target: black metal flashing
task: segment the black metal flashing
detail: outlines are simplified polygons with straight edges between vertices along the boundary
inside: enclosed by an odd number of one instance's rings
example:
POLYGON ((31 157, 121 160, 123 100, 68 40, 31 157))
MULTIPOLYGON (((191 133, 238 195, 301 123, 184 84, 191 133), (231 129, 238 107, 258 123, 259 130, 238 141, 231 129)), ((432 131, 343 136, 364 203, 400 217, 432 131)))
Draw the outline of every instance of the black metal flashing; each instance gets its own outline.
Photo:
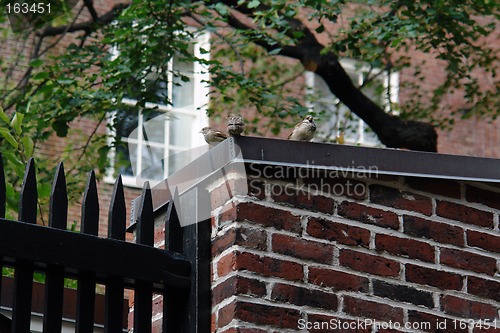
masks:
MULTIPOLYGON (((500 183, 500 159, 485 158, 382 148, 375 148, 323 143, 292 141, 246 136, 228 138, 174 174, 152 189, 154 211, 166 206, 172 197, 169 188, 168 184, 185 184, 179 190, 180 194, 198 182, 209 177, 218 170, 232 163, 250 163, 266 165, 278 165, 290 167, 313 168, 353 172, 374 173, 382 175, 390 175, 420 177, 466 181, 489 182, 500 183)), ((132 216, 130 228, 134 223, 132 216)))

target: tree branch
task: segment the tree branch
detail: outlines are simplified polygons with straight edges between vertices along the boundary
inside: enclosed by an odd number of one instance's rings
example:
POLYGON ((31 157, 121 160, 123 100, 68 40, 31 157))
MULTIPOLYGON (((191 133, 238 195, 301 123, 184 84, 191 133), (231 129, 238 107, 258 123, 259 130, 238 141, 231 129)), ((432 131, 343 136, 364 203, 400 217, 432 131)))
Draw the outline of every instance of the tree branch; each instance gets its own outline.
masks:
MULTIPOLYGON (((288 21, 293 29, 285 28, 285 32, 290 38, 295 30, 303 32, 302 37, 297 40, 296 45, 284 46, 277 42, 271 43, 260 35, 256 34, 252 41, 270 52, 280 49, 278 54, 299 60, 307 70, 313 71, 324 80, 333 94, 353 112, 363 120, 377 135, 382 143, 387 147, 436 152, 437 148, 437 135, 435 129, 429 124, 417 121, 405 121, 396 116, 387 114, 384 110, 364 95, 360 89, 354 85, 349 76, 341 65, 336 54, 332 52, 323 53, 324 46, 319 43, 313 33, 299 20, 291 17, 288 21)), ((245 24, 232 13, 228 17, 228 24, 234 28, 246 31, 255 31, 256 29, 245 24)), ((247 7, 237 5, 234 7, 242 13, 253 17, 252 11, 247 7)), ((230 0, 223 2, 228 6, 232 5, 235 0, 230 0)))
POLYGON ((130 6, 130 4, 120 3, 113 7, 110 11, 98 17, 97 21, 87 21, 79 23, 61 26, 55 27, 48 27, 37 33, 38 37, 44 37, 55 36, 66 32, 70 33, 80 31, 85 31, 86 33, 90 33, 96 30, 99 25, 105 25, 110 23, 125 9, 130 6))
POLYGON ((83 0, 85 7, 87 7, 88 10, 94 22, 98 22, 99 18, 94 6, 94 1, 92 0, 83 0))

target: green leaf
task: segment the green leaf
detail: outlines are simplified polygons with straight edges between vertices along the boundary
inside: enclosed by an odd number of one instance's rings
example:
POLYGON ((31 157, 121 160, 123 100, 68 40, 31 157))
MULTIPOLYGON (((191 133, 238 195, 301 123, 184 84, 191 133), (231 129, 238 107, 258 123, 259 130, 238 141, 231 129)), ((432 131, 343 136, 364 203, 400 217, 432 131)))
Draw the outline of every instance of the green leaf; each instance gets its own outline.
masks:
POLYGON ((24 163, 17 158, 12 152, 5 151, 1 153, 3 154, 3 155, 9 163, 11 168, 13 169, 18 177, 18 178, 22 179, 24 175, 25 167, 24 163))
POLYGON ((47 183, 38 183, 37 187, 38 193, 39 198, 46 198, 50 196, 51 190, 51 184, 47 183))
POLYGON ((220 2, 217 2, 215 6, 215 9, 220 15, 225 16, 229 13, 228 9, 227 9, 226 5, 220 2))
POLYGON ((0 135, 3 136, 6 141, 15 149, 19 148, 18 147, 18 143, 14 137, 7 128, 0 128, 0 135))
POLYGON ((42 80, 46 79, 51 75, 47 72, 40 72, 33 76, 34 81, 35 80, 42 80))
POLYGON ((20 135, 22 131, 22 122, 24 118, 24 115, 16 112, 14 115, 14 116, 11 121, 10 125, 14 130, 17 135, 20 135))
POLYGON ((33 156, 34 144, 34 143, 31 137, 27 135, 20 140, 23 145, 25 154, 27 158, 28 158, 33 156))
POLYGON ((55 131, 58 137, 65 137, 67 136, 69 127, 67 123, 63 121, 58 121, 56 120, 52 125, 52 127, 55 131))
POLYGON ((3 110, 4 109, 0 107, 0 119, 4 122, 6 123, 4 124, 8 124, 10 123, 10 119, 7 115, 3 110))
POLYGON ((260 1, 256 0, 253 0, 249 2, 248 7, 249 8, 256 8, 260 5, 260 1))
POLYGON ((37 68, 43 65, 44 61, 42 59, 36 58, 38 59, 34 59, 30 61, 29 65, 34 68, 37 68))

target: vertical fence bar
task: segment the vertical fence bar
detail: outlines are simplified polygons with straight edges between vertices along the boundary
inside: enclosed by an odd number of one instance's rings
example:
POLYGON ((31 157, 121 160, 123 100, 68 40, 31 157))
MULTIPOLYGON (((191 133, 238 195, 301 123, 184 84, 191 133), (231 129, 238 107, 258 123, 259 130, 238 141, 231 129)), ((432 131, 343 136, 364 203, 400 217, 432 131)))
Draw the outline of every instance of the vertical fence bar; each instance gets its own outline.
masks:
MULTIPOLYGON (((33 283, 33 277, 34 269, 33 262, 22 260, 17 260, 15 267, 14 280, 14 293, 12 327, 12 333, 26 332, 30 332, 31 312, 31 303, 33 283)), ((20 195, 19 216, 18 220, 23 222, 35 224, 37 216, 37 200, 38 202, 35 168, 35 164, 32 157, 28 163, 26 169, 20 195)))
MULTIPOLYGON (((45 315, 43 319, 43 333, 61 332, 62 325, 64 281, 64 268, 60 266, 52 265, 47 266, 44 301, 45 315)), ((56 171, 50 196, 49 217, 49 227, 66 230, 67 226, 68 198, 63 163, 61 162, 58 166, 56 171)))
POLYGON ((1 153, 0 156, 0 218, 5 218, 6 208, 6 190, 5 173, 4 168, 3 157, 1 153))
MULTIPOLYGON (((151 332, 152 326, 152 283, 141 281, 136 281, 136 288, 134 294, 134 332, 151 332)), ((143 188, 137 221, 136 241, 137 243, 149 246, 154 246, 154 221, 152 201, 151 190, 148 182, 146 182, 143 188)))
MULTIPOLYGON (((106 284, 105 305, 105 316, 104 333, 111 333, 122 332, 123 319, 124 285, 123 277, 109 277, 106 284)), ((126 207, 121 176, 119 176, 115 183, 112 195, 108 218, 108 238, 120 240, 125 240, 126 226, 126 207)))
MULTIPOLYGON (((187 309, 186 308, 189 295, 189 289, 184 289, 174 288, 166 286, 164 291, 163 302, 163 314, 162 333, 170 333, 185 332, 183 319, 187 313, 187 309)), ((179 219, 177 213, 174 203, 178 196, 177 187, 173 196, 168 205, 166 214, 167 216, 165 238, 166 250, 181 253, 183 252, 183 230, 180 225, 179 219)))
MULTIPOLYGON (((92 333, 94 324, 95 296, 96 281, 95 274, 88 272, 79 272, 77 295, 77 304, 76 333, 92 333)), ((82 206, 81 232, 87 234, 98 235, 99 211, 99 206, 96 182, 95 173, 91 170, 88 180, 84 195, 82 206)))
MULTIPOLYGON (((4 170, 3 157, 1 153, 0 156, 0 218, 5 218, 6 206, 6 192, 5 175, 4 170)), ((2 289, 3 263, 3 259, 0 255, 0 307, 2 303, 2 289)))

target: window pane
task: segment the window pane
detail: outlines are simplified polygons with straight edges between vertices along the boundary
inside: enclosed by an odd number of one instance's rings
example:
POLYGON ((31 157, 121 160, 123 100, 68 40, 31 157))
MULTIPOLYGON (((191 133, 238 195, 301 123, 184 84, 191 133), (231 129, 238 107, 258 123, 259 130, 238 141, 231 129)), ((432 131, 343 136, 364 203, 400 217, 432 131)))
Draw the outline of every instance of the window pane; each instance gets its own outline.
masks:
MULTIPOLYGON (((194 66, 194 62, 186 59, 176 54, 173 58, 173 68, 175 71, 179 71, 184 73, 185 74, 191 75, 193 74, 194 66)), ((194 53, 193 46, 191 43, 188 49, 189 54, 193 54, 194 53)))
MULTIPOLYGON (((188 107, 194 104, 194 82, 193 78, 194 74, 194 62, 189 60, 184 59, 177 54, 173 59, 173 65, 174 75, 172 81, 173 82, 172 89, 172 103, 174 107, 188 107)), ((191 44, 189 51, 192 55, 193 52, 193 48, 191 44)))
POLYGON ((170 144, 181 147, 191 147, 191 136, 193 117, 189 115, 176 113, 171 115, 170 120, 170 131, 169 136, 170 144))
POLYGON ((144 126, 143 131, 144 139, 151 142, 160 143, 164 143, 165 139, 165 122, 167 121, 165 113, 157 111, 149 110, 144 116, 144 126))
POLYGON ((194 83, 192 78, 187 77, 173 77, 172 98, 172 103, 173 107, 182 108, 192 107, 194 103, 194 83), (188 79, 189 78, 189 81, 185 81, 188 79))
POLYGON ((141 146, 142 164, 140 173, 140 177, 143 178, 157 180, 162 180, 164 177, 163 171, 164 169, 164 148, 160 147, 152 147, 146 144, 141 146))

